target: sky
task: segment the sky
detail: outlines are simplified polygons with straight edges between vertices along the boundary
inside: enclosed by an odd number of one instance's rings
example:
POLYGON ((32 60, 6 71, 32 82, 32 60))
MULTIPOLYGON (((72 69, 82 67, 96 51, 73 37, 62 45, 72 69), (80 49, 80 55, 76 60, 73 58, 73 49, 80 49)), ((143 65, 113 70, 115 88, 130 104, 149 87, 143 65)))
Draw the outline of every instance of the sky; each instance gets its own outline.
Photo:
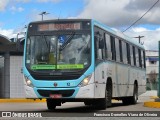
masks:
MULTIPOLYGON (((40 13, 45 11, 50 14, 44 15, 44 20, 62 18, 68 19, 73 18, 91 18, 101 22, 107 25, 115 30, 123 31, 129 26, 143 15, 157 0, 0 0, 0 34, 7 36, 9 38, 15 37, 17 33, 22 32, 20 31, 25 31, 25 25, 32 21, 39 21, 42 19, 40 13)), ((134 38, 132 40, 138 40, 134 37, 141 36, 145 36, 141 40, 144 44, 146 50, 158 50, 158 42, 160 39, 160 2, 158 2, 144 17, 128 30, 122 33, 134 38)))

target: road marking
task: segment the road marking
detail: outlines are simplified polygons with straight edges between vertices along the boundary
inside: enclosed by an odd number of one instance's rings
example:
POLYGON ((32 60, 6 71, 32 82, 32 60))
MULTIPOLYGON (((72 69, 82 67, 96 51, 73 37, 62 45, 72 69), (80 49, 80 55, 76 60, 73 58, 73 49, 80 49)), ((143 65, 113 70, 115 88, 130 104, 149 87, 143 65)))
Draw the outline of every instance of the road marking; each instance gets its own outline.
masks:
POLYGON ((43 100, 37 99, 33 100, 35 99, 0 99, 0 103, 4 103, 13 102, 46 102, 46 99, 41 99, 43 100))

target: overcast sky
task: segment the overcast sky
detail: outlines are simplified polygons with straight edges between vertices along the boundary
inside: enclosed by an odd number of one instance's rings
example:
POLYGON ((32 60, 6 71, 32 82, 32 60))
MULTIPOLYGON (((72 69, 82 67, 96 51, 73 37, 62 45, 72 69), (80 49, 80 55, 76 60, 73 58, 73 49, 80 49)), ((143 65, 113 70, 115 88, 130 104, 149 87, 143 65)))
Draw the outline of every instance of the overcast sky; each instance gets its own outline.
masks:
MULTIPOLYGON (((43 18, 45 19, 66 18, 92 18, 97 20, 117 30, 122 31, 124 30, 144 14, 157 0, 0 0, 0 34, 5 35, 10 38, 16 35, 17 32, 24 30, 24 26, 28 24, 30 21, 34 21, 41 20, 41 16, 39 15, 42 11, 46 11, 51 14, 49 14, 43 18)), ((131 37, 135 37, 140 35, 145 37, 141 39, 144 43, 146 50, 158 50, 158 42, 160 39, 160 2, 158 2, 154 8, 149 12, 138 22, 132 27, 127 31, 123 33, 131 37)))

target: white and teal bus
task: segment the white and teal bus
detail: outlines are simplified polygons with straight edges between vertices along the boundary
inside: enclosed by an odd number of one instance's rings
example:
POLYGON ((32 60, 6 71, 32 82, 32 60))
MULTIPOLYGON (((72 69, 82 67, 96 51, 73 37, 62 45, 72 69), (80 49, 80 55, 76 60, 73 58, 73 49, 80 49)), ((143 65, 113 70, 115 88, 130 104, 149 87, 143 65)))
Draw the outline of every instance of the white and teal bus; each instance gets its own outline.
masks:
POLYGON ((86 19, 62 19, 58 20, 51 20, 47 21, 31 22, 28 26, 25 42, 24 52, 23 71, 25 83, 26 98, 41 99, 45 97, 48 109, 54 109, 59 106, 63 103, 68 102, 83 102, 87 105, 92 105, 99 109, 104 109, 112 104, 112 99, 122 100, 124 104, 136 104, 139 95, 145 92, 145 82, 146 84, 145 75, 145 51, 143 46, 130 38, 116 31, 114 31, 105 25, 98 22, 94 20, 86 19))

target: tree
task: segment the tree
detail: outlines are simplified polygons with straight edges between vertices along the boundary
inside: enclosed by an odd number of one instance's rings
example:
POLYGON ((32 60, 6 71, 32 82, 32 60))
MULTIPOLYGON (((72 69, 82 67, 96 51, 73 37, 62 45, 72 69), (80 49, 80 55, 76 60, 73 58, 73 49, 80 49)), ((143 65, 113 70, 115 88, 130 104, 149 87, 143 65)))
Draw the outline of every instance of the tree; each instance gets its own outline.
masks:
POLYGON ((154 70, 149 73, 151 74, 148 74, 149 82, 152 90, 157 88, 153 86, 157 85, 156 84, 157 74, 155 70, 154 70))
POLYGON ((151 71, 149 75, 147 76, 149 76, 149 80, 151 83, 155 83, 157 78, 157 75, 155 70, 154 70, 152 71, 151 71))

